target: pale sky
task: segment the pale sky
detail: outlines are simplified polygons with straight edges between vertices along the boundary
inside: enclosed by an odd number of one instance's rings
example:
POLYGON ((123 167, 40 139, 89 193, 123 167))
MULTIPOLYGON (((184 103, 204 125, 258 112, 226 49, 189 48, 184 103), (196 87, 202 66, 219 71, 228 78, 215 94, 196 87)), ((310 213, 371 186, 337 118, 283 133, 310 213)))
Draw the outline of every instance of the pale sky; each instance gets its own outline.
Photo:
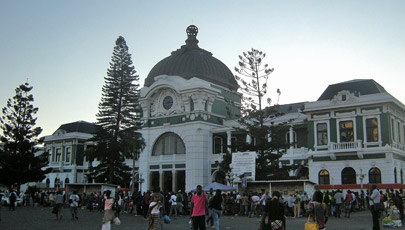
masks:
POLYGON ((238 55, 253 48, 261 50, 267 54, 265 62, 275 69, 269 80, 271 96, 275 102, 277 87, 281 90, 280 104, 308 101, 316 101, 328 85, 354 79, 374 79, 396 98, 405 103, 405 1, 399 0, 374 1, 370 0, 346 1, 294 1, 252 0, 248 1, 230 0, 169 0, 129 1, 91 0, 0 0, 0 108, 5 107, 7 99, 15 95, 14 89, 28 80, 33 87, 34 105, 39 108, 37 125, 44 129, 42 135, 50 135, 62 124, 82 120, 94 122, 101 96, 101 91, 109 64, 116 38, 121 35, 125 38, 142 87, 147 75, 154 65, 185 43, 187 26, 194 24, 199 28, 199 46, 211 52, 233 72, 238 62, 238 55))

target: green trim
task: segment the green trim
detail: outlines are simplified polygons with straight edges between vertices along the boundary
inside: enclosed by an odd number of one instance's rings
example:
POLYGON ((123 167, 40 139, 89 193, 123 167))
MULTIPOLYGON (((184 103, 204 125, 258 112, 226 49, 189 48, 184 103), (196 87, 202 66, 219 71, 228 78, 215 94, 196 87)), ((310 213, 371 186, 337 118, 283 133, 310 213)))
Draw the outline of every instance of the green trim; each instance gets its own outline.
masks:
POLYGON ((186 168, 186 164, 175 164, 175 168, 177 169, 178 168, 186 168))
POLYGON ((392 140, 391 123, 391 119, 389 114, 385 113, 380 115, 381 135, 382 145, 384 146, 388 144, 388 145, 392 145, 392 140))
POLYGON ((309 149, 313 149, 315 144, 314 141, 315 136, 314 123, 313 121, 309 121, 307 127, 308 131, 307 132, 308 136, 307 134, 307 144, 309 149))
POLYGON ((397 154, 393 154, 393 158, 398 160, 405 161, 405 156, 404 156, 397 154))
POLYGON ((162 165, 162 169, 172 169, 173 167, 173 165, 171 164, 167 165, 162 165))
POLYGON ((308 159, 304 159, 304 160, 293 160, 293 164, 295 164, 300 165, 302 161, 304 161, 304 164, 307 164, 308 163, 308 159))
POLYGON ((336 160, 332 160, 331 158, 327 156, 321 157, 314 157, 313 162, 332 161, 338 161, 355 160, 374 159, 383 159, 386 157, 384 152, 380 154, 365 154, 363 155, 363 159, 359 159, 357 155, 352 155, 336 156, 336 160))
POLYGON ((314 118, 316 116, 320 116, 327 115, 331 114, 328 112, 325 112, 321 113, 315 113, 311 114, 311 118, 314 118))
POLYGON ((354 111, 356 115, 356 109, 349 109, 347 110, 338 110, 334 111, 334 115, 337 116, 337 113, 346 113, 353 112, 354 111))
POLYGON ((160 169, 160 166, 158 165, 150 165, 150 169, 160 169))
POLYGON ((337 138, 338 140, 337 133, 337 123, 336 119, 330 119, 330 124, 329 122, 330 128, 330 141, 333 142, 337 143, 337 138))
POLYGON ((365 140, 364 136, 363 117, 361 116, 356 116, 356 125, 355 129, 356 127, 357 140, 365 140))
POLYGON ((381 153, 379 154, 369 154, 363 155, 363 158, 366 159, 382 159, 386 158, 386 154, 385 153, 381 153))

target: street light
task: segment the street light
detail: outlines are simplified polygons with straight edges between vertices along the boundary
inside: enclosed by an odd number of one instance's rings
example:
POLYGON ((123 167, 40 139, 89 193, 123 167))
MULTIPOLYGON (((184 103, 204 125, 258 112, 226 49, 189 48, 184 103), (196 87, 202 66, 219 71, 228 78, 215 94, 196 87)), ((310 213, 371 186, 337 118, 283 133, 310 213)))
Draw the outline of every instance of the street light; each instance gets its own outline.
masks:
POLYGON ((61 182, 60 184, 60 180, 58 177, 55 181, 55 186, 57 189, 58 192, 61 182))
POLYGON ((362 169, 360 169, 360 173, 359 174, 355 174, 359 177, 361 184, 361 190, 363 190, 363 181, 366 175, 366 174, 363 173, 362 169))
POLYGON ((235 177, 236 175, 231 172, 232 173, 227 174, 226 178, 228 182, 229 183, 230 183, 233 188, 233 182, 236 178, 235 177))
POLYGON ((137 181, 139 185, 139 191, 142 195, 142 189, 141 191, 142 187, 142 182, 143 184, 144 180, 142 177, 142 172, 141 174, 140 172, 139 177, 137 181))

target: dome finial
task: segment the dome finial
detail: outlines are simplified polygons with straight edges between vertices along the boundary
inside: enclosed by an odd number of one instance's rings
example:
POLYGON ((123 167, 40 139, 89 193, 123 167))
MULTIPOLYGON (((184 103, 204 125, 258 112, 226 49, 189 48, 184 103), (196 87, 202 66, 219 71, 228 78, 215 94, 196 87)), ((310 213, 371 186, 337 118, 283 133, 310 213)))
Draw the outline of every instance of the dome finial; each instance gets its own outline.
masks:
POLYGON ((191 25, 187 27, 186 31, 188 38, 186 41, 187 46, 194 47, 198 47, 198 45, 197 45, 199 41, 197 39, 198 29, 195 25, 191 25))

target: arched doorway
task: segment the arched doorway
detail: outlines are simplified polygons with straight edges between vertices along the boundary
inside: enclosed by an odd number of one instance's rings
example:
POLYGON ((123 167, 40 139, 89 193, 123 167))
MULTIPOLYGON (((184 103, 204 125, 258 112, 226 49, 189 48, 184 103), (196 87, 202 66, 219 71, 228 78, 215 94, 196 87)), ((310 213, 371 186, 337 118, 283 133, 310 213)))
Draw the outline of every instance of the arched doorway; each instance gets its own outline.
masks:
POLYGON ((347 167, 343 169, 341 175, 342 184, 356 184, 356 173, 354 169, 350 167, 347 167))

